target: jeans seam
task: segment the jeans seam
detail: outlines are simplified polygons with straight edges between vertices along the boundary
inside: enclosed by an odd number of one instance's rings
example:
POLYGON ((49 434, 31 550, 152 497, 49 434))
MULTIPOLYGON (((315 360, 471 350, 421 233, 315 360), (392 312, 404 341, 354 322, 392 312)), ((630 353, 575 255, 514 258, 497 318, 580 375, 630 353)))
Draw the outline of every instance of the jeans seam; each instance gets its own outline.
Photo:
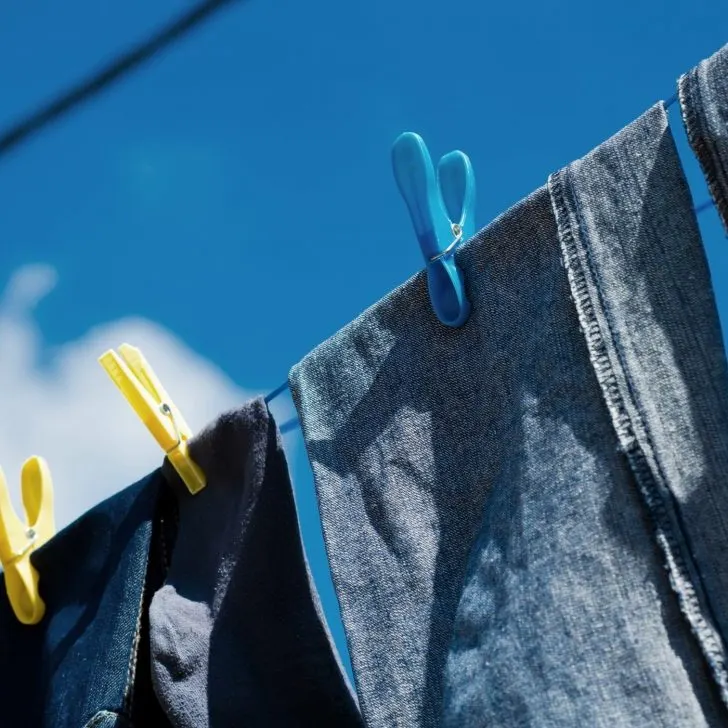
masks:
MULTIPOLYGON (((127 670, 126 684, 123 701, 124 711, 128 716, 133 716, 134 687, 141 632, 143 612, 147 587, 146 574, 142 586, 137 612, 137 617, 134 637, 131 648, 127 670)), ((145 563, 145 575, 148 567, 148 557, 145 563)))
POLYGON ((721 156, 717 154, 709 139, 709 135, 704 133, 702 119, 696 108, 700 105, 702 109, 704 104, 700 104, 695 95, 700 93, 697 67, 688 73, 681 76, 678 82, 678 93, 682 119, 689 143, 702 169, 710 193, 715 203, 724 228, 728 232, 728 173, 722 163, 721 156))
POLYGON ((167 527, 166 519, 162 515, 160 518, 160 535, 159 540, 160 544, 162 573, 166 575, 169 567, 169 561, 167 540, 165 530, 167 527))
MULTIPOLYGON (((680 608, 687 619, 720 688, 722 700, 728 705, 728 678, 722 646, 702 612, 707 611, 691 579, 689 559, 680 543, 681 534, 676 534, 670 521, 670 507, 661 491, 666 490, 669 498, 671 493, 653 445, 649 429, 641 414, 624 366, 619 362, 628 388, 626 395, 632 399, 638 411, 638 422, 629 414, 604 335, 601 330, 587 282, 586 267, 593 279, 603 307, 604 299, 585 246, 578 244, 579 233, 574 230, 569 215, 570 206, 567 200, 567 169, 550 176, 548 184, 557 225, 560 248, 572 295, 582 330, 585 336, 590 359, 609 411, 621 447, 626 457, 656 528, 657 539, 666 559, 671 585, 678 598, 680 608), (637 435, 639 428, 643 433, 653 454, 655 473, 637 435), (585 263, 579 257, 580 248, 585 258, 585 263)), ((613 343, 618 357, 622 356, 608 321, 606 335, 613 343)), ((572 205, 578 220, 579 214, 578 205, 574 199, 572 205)), ((697 570, 693 569, 697 582, 700 578, 697 570)))

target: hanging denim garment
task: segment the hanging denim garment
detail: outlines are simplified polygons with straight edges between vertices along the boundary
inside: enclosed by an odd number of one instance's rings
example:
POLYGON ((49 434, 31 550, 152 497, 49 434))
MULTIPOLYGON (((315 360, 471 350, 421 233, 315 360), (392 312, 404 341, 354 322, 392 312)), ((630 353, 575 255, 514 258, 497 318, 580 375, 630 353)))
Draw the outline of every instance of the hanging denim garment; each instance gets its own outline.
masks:
POLYGON ((4 594, 0 600, 0 685, 1 723, 4 728, 148 728, 168 725, 153 693, 149 669, 148 628, 145 609, 149 592, 161 575, 155 558, 149 559, 160 492, 166 486, 160 471, 155 472, 92 509, 59 533, 32 555, 32 561, 41 576, 40 589, 47 608, 43 620, 35 626, 24 626, 17 621, 4 594))
POLYGON ((337 657, 305 561, 288 471, 277 429, 262 400, 257 399, 221 417, 189 442, 190 451, 207 475, 208 487, 192 497, 169 464, 87 512, 31 555, 41 578, 41 593, 47 608, 42 622, 30 627, 18 622, 2 590, 0 596, 0 726, 6 728, 148 728, 246 725, 277 726, 360 726, 360 714, 337 657))
POLYGON ((728 375, 711 285, 690 196, 661 103, 489 225, 456 253, 473 307, 469 321, 460 330, 443 327, 431 313, 424 274, 417 274, 294 366, 290 379, 316 481, 326 539, 365 721, 368 726, 538 726, 542 728, 621 726, 719 726, 728 722, 725 656, 728 532, 728 375))
POLYGON ((172 487, 179 514, 176 540, 164 584, 154 595, 149 609, 152 674, 157 697, 175 728, 225 728, 236 725, 275 728, 330 726, 359 728, 362 720, 330 637, 304 555, 288 469, 275 422, 260 397, 222 416, 189 441, 189 454, 206 475, 207 488, 192 496, 168 462, 163 469, 172 487))

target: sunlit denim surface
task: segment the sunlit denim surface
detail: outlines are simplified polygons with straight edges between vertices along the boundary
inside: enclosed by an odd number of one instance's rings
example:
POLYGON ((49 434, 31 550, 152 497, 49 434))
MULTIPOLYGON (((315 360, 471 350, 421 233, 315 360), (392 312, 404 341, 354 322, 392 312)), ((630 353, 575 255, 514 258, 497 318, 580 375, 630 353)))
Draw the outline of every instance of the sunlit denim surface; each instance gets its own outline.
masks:
POLYGON ((432 314, 423 273, 415 276, 312 352, 292 370, 290 378, 316 480, 324 530, 365 720, 369 726, 543 726, 715 726, 728 724, 724 634, 728 625, 728 376, 711 285, 689 193, 662 105, 658 105, 490 224, 457 252, 474 311, 462 329, 446 329, 432 314))

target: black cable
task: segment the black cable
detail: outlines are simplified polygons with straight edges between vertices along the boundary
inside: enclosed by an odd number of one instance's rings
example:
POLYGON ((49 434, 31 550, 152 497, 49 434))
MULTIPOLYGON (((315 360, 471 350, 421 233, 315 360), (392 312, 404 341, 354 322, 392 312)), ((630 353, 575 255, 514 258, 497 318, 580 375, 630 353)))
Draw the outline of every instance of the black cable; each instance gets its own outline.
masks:
POLYGON ((139 43, 128 51, 117 57, 89 78, 80 82, 5 131, 0 133, 0 156, 5 155, 33 135, 76 107, 98 94, 159 52, 179 39, 223 8, 240 0, 207 0, 198 4, 158 31, 148 39, 139 43))

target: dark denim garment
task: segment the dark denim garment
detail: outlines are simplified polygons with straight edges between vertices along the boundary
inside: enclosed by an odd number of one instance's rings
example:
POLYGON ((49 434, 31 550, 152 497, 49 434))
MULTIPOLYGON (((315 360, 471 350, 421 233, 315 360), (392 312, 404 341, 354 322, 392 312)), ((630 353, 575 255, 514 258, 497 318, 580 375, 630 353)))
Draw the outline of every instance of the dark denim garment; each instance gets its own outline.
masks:
POLYGON ((18 623, 0 586, 0 727, 9 728, 163 728, 167 722, 156 701, 150 680, 145 605, 155 577, 147 568, 160 488, 165 482, 159 470, 95 507, 62 531, 31 556, 40 577, 40 591, 48 609, 41 623, 30 627, 18 623))
POLYGON ((564 728, 628 726, 716 726, 728 724, 724 636, 728 611, 728 376, 709 276, 689 193, 661 103, 494 221, 457 251, 473 311, 461 329, 443 327, 432 313, 424 273, 416 275, 308 355, 289 375, 314 473, 329 557, 340 602, 365 724, 378 727, 489 726, 564 728))
POLYGON ((189 442, 189 454, 207 475, 207 487, 192 497, 167 462, 164 470, 177 498, 179 516, 176 540, 164 586, 153 596, 150 611, 152 673, 157 696, 175 728, 227 728, 232 725, 272 728, 361 726, 361 717, 329 634, 305 558, 288 469, 275 422, 261 397, 221 416, 189 442))
POLYGON ((689 141, 701 165, 717 208, 728 233, 728 45, 727 45, 679 79, 679 96, 685 125, 689 141))

